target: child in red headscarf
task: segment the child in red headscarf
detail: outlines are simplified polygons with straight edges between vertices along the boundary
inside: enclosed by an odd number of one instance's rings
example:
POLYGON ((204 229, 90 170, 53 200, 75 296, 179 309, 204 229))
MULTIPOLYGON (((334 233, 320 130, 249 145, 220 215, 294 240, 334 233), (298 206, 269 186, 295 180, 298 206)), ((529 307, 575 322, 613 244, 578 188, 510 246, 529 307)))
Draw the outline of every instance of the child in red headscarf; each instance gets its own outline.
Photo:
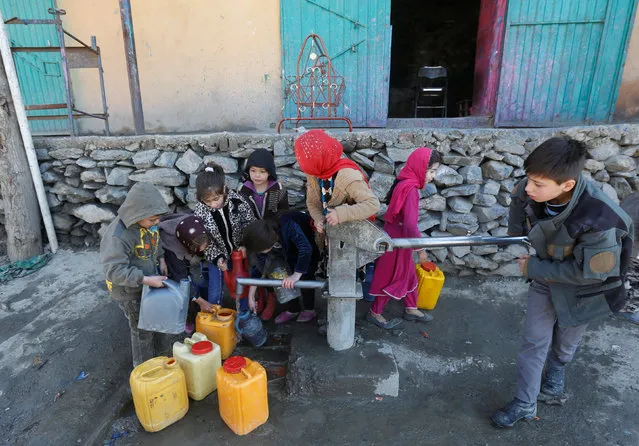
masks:
MULTIPOLYGON (((371 190, 366 179, 360 167, 348 158, 342 158, 343 148, 340 142, 326 134, 323 130, 310 130, 299 137, 296 141, 294 147, 296 157, 301 169, 307 176, 307 186, 306 203, 317 233, 323 234, 326 224, 333 226, 348 221, 365 220, 369 218, 373 218, 380 208, 380 201, 371 190)), ((325 272, 326 251, 324 243, 321 239, 318 243, 323 253, 319 263, 317 275, 321 277, 325 272)))
POLYGON ((326 134, 323 130, 310 130, 299 137, 295 143, 295 154, 301 169, 307 176, 307 207, 316 227, 317 232, 323 233, 325 224, 334 225, 348 221, 364 220, 375 215, 380 210, 380 202, 371 190, 364 175, 359 166, 349 159, 342 158, 343 148, 340 142, 326 134))
MULTIPOLYGON (((413 238, 422 237, 418 224, 420 191, 433 177, 442 160, 441 153, 427 148, 418 148, 411 154, 385 199, 389 204, 385 217, 384 229, 391 238, 413 238)), ((367 320, 384 329, 390 329, 402 322, 398 319, 387 321, 382 315, 385 306, 391 298, 398 300, 404 299, 405 310, 404 320, 430 321, 433 317, 417 309, 417 279, 412 249, 397 249, 382 255, 375 261, 375 270, 369 293, 376 298, 367 316, 367 320)), ((428 258, 424 250, 419 250, 419 263, 427 262, 428 258)))

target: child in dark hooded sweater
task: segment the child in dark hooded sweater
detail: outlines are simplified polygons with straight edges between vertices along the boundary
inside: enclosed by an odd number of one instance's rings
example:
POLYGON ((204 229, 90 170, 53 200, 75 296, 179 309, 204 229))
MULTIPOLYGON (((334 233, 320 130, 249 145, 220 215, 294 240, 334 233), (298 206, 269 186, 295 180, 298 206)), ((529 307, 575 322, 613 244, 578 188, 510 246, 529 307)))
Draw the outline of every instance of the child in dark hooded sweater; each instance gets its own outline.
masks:
POLYGON ((275 218, 281 211, 289 210, 288 195, 286 190, 277 180, 276 169, 273 156, 267 149, 257 149, 248 157, 244 173, 244 179, 246 180, 240 187, 238 191, 250 204, 257 218, 262 219, 268 219, 275 218))
MULTIPOLYGON (((244 231, 243 242, 248 252, 258 254, 258 261, 259 265, 252 273, 253 277, 261 277, 269 272, 269 257, 283 259, 287 265, 287 269, 292 273, 282 280, 282 288, 293 288, 295 283, 299 280, 314 280, 320 253, 319 249, 314 242, 314 235, 312 222, 310 216, 297 210, 280 215, 277 220, 256 221, 247 226, 244 231)), ((285 310, 275 318, 275 323, 280 324, 295 319, 299 322, 309 322, 316 317, 315 304, 315 289, 302 289, 301 297, 285 304, 285 310)), ((249 306, 253 311, 256 307, 255 294, 257 287, 251 286, 248 294, 249 306)))
POLYGON ((100 244, 100 256, 109 289, 112 295, 128 319, 131 333, 132 355, 134 367, 155 356, 154 345, 154 332, 138 329, 138 322, 142 289, 143 285, 160 288, 164 286, 162 281, 167 279, 167 268, 164 258, 164 252, 159 240, 160 236, 158 226, 160 216, 169 212, 169 208, 158 190, 150 183, 137 183, 130 190, 124 202, 118 210, 118 216, 108 225, 100 244), (162 275, 157 275, 159 270, 162 275))
MULTIPOLYGON (((278 221, 278 216, 289 209, 288 194, 286 190, 277 180, 277 174, 273 156, 267 149, 257 149, 248 157, 243 175, 246 181, 239 187, 238 191, 250 205, 257 219, 278 221)), ((276 299, 272 288, 259 288, 257 310, 263 320, 271 320, 276 308, 276 299)), ((255 255, 250 255, 250 263, 254 266, 256 262, 255 255)))
POLYGON ((197 311, 213 312, 213 305, 207 301, 208 295, 208 281, 202 272, 202 264, 204 252, 210 243, 210 239, 201 219, 189 213, 175 213, 164 216, 159 224, 161 244, 164 249, 169 278, 178 282, 183 279, 188 279, 191 283, 191 298, 185 331, 189 336, 194 330, 194 322, 197 311))

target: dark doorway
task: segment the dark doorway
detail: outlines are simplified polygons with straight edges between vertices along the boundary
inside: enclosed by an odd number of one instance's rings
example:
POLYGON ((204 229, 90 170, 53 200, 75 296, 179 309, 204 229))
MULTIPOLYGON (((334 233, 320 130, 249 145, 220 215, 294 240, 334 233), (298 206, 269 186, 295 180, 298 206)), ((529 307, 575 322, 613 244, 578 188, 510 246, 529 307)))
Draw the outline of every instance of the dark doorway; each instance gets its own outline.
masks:
MULTIPOLYGON (((481 0, 391 0, 391 23, 393 27, 391 59, 389 118, 414 118, 415 95, 417 86, 417 74, 421 66, 444 66, 448 72, 447 117, 465 116, 469 111, 473 96, 473 82, 477 34, 481 0)), ((419 110, 418 118, 439 117, 443 116, 439 110, 419 110)))

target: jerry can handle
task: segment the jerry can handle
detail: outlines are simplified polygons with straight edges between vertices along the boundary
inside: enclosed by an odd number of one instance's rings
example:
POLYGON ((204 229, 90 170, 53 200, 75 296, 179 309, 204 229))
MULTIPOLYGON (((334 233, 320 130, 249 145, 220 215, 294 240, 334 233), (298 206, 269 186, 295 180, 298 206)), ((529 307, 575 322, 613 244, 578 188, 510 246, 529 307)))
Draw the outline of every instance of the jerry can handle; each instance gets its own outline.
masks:
POLYGON ((162 369, 164 367, 162 366, 157 366, 142 373, 141 374, 140 376, 143 377, 150 374, 162 369))
POLYGON ((251 379, 252 377, 252 376, 247 369, 248 368, 243 368, 242 367, 241 372, 247 379, 251 379))
MULTIPOLYGON (((239 324, 240 319, 242 318, 243 312, 241 314, 239 310, 238 311, 236 315, 235 324, 236 333, 241 334, 242 334, 242 329, 240 329, 239 324)), ((252 311, 248 314, 251 314, 256 315, 256 312, 252 312, 252 311)), ((244 310, 247 311, 249 310, 244 310)))
POLYGON ((170 280, 165 280, 161 282, 165 285, 165 286, 173 291, 177 294, 181 294, 181 293, 178 287, 174 285, 172 285, 174 284, 168 281, 170 280))
POLYGON ((177 360, 176 362, 175 358, 170 358, 168 361, 161 365, 156 366, 144 372, 139 376, 144 377, 148 375, 164 368, 174 368, 177 364, 177 360))

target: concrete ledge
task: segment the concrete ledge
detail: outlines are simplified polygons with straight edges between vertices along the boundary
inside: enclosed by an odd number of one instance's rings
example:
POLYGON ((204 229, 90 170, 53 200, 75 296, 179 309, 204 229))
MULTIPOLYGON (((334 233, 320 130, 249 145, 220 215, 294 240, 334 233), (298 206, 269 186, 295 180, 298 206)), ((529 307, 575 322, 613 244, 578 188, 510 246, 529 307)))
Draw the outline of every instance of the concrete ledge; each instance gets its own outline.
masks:
POLYGON ((130 388, 128 382, 123 382, 120 386, 103 404, 94 411, 88 419, 92 420, 96 423, 94 428, 84 441, 84 444, 96 446, 104 444, 104 439, 110 436, 110 434, 113 422, 118 419, 123 409, 132 403, 132 398, 130 388))
POLYGON ((363 342, 348 350, 336 352, 327 347, 325 340, 316 333, 306 331, 295 333, 292 341, 287 378, 287 387, 290 395, 302 397, 318 396, 327 397, 337 397, 344 396, 367 397, 378 395, 397 397, 399 390, 399 374, 396 362, 390 345, 382 342, 363 342))

